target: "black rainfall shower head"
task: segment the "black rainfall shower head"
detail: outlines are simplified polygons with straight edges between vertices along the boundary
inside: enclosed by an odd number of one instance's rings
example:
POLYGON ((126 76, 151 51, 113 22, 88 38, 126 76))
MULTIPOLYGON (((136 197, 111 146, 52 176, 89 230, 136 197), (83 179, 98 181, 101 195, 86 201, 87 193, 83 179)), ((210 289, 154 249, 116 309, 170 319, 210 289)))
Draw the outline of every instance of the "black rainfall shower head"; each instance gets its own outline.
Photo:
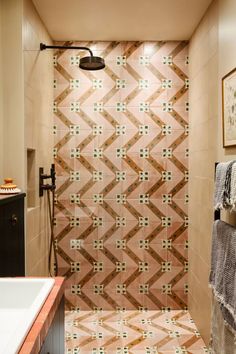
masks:
POLYGON ((95 70, 100 70, 105 68, 105 63, 103 58, 95 56, 88 56, 80 59, 80 62, 79 67, 84 70, 94 71, 95 70))
POLYGON ((88 47, 78 46, 70 46, 50 45, 46 45, 42 43, 40 43, 40 49, 41 51, 47 49, 64 49, 62 50, 71 49, 85 50, 89 51, 90 55, 91 56, 81 58, 80 61, 79 67, 84 70, 94 71, 95 70, 100 70, 105 68, 105 64, 104 59, 100 57, 94 56, 93 55, 92 51, 88 47))

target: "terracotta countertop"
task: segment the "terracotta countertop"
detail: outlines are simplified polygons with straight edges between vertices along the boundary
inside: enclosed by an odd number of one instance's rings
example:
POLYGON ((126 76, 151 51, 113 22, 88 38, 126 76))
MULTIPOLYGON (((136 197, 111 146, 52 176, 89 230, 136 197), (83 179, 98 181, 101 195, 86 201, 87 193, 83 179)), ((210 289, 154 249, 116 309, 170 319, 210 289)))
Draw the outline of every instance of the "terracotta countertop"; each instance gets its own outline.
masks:
POLYGON ((56 312, 59 305, 62 297, 64 293, 64 277, 57 277, 53 279, 55 279, 55 283, 44 304, 29 332, 18 354, 37 354, 39 353, 51 325, 56 312))

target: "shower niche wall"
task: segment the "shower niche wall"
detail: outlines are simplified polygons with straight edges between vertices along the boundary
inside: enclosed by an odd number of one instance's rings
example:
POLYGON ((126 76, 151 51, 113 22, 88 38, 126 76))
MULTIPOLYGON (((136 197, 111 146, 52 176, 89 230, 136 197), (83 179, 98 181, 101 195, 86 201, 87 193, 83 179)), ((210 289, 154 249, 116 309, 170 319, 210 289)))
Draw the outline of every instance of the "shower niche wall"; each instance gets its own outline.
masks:
MULTIPOLYGON (((86 72, 79 69, 80 51, 55 50, 53 61, 55 71, 54 82, 54 124, 53 131, 55 139, 54 152, 57 176, 55 228, 59 263, 59 274, 67 276, 66 303, 67 309, 128 309, 179 309, 187 307, 188 239, 188 89, 188 42, 86 42, 96 55, 105 58, 106 68, 98 72, 86 72)), ((80 41, 72 45, 86 45, 80 41)))

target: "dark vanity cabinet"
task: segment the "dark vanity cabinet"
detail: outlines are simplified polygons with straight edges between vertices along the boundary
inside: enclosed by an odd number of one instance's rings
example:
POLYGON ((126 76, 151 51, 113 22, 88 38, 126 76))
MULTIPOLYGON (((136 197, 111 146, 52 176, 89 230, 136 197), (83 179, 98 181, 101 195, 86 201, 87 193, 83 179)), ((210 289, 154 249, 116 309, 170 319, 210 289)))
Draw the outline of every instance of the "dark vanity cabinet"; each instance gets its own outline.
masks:
POLYGON ((21 193, 16 195, 10 195, 8 196, 0 195, 0 277, 23 276, 25 275, 25 266, 24 223, 24 200, 25 194, 21 193))

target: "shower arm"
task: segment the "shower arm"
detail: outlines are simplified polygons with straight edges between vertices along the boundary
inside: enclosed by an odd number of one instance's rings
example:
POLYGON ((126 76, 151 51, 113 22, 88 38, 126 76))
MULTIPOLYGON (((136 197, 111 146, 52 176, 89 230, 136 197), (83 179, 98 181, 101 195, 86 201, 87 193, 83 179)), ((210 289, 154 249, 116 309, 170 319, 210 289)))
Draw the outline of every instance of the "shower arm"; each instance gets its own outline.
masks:
POLYGON ((67 46, 51 45, 46 45, 42 43, 40 43, 40 49, 41 51, 47 49, 71 49, 84 50, 89 51, 91 57, 93 57, 93 52, 88 47, 78 46, 67 46))

